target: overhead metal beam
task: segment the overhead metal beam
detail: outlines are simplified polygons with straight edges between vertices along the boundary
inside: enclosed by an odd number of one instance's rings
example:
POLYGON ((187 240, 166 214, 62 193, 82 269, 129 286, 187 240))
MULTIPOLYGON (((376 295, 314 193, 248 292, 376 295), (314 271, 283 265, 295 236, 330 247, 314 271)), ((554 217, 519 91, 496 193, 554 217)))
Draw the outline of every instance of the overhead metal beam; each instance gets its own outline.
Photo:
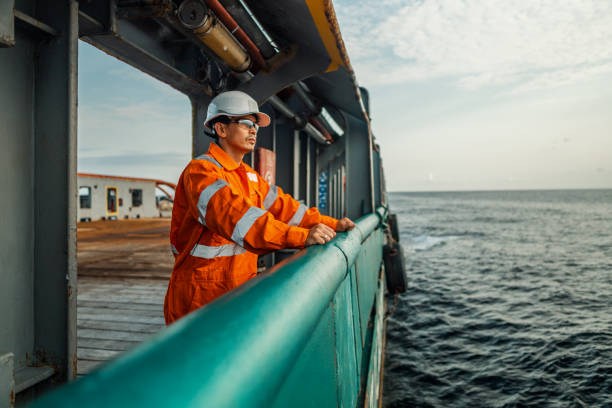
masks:
POLYGON ((0 0, 0 47, 11 47, 15 45, 14 15, 14 0, 0 0))
POLYGON ((14 15, 17 20, 45 34, 52 36, 56 36, 59 34, 57 30, 41 21, 38 20, 18 10, 14 10, 14 15))
POLYGON ((119 19, 112 13, 110 22, 105 22, 94 15, 81 11, 79 15, 79 21, 84 26, 81 30, 82 39, 94 46, 120 59, 178 90, 188 95, 194 95, 203 94, 212 95, 213 91, 208 83, 198 80, 199 71, 201 66, 211 56, 202 57, 198 56, 200 48, 188 42, 181 46, 176 43, 172 44, 169 37, 184 38, 190 41, 189 33, 183 32, 178 32, 177 24, 168 23, 168 27, 165 28, 153 19, 131 21, 119 19), (190 45, 193 49, 191 53, 184 48, 190 45))
POLYGON ((295 82, 309 77, 325 71, 330 61, 329 57, 318 54, 307 48, 296 49, 295 56, 271 74, 258 74, 247 82, 243 83, 238 89, 243 91, 249 94, 261 104, 274 95, 295 82))

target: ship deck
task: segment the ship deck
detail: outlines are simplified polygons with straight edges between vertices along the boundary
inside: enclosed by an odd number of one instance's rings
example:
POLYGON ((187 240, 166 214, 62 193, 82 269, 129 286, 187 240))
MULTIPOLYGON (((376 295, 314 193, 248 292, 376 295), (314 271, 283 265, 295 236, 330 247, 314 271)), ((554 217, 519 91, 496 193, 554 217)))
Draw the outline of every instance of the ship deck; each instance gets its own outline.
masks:
POLYGON ((77 376, 84 376, 99 364, 114 358, 152 336, 164 327, 163 300, 174 259, 168 248, 169 218, 133 220, 99 221, 78 224, 78 254, 77 335, 78 339, 77 362, 77 376))

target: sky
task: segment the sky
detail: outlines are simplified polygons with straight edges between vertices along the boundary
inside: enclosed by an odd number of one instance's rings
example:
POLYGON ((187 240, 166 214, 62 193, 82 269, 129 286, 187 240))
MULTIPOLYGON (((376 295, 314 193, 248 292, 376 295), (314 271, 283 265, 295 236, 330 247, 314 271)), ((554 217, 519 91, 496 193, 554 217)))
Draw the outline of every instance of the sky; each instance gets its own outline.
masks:
POLYGON ((181 171, 191 158, 191 105, 188 97, 161 82, 81 41, 79 45, 78 144, 78 171, 82 172, 158 179, 176 183, 181 171))
MULTIPOLYGON (((360 84, 370 91, 372 127, 383 154, 388 191, 483 190, 582 188, 612 188, 612 2, 608 0, 533 0, 522 2, 491 0, 423 1, 389 0, 364 1, 336 0, 334 5, 353 68, 360 84)), ((157 178, 175 182, 191 154, 191 109, 188 99, 169 87, 81 42, 79 76, 79 171, 157 178)))

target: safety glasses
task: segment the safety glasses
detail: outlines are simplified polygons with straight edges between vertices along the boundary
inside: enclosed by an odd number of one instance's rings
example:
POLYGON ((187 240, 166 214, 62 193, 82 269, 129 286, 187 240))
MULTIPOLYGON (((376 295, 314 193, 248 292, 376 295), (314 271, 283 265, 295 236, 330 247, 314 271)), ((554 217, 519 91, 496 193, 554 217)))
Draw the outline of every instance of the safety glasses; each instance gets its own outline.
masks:
POLYGON ((246 126, 249 130, 253 128, 257 131, 259 129, 259 125, 258 125, 253 121, 249 119, 239 119, 237 120, 233 120, 229 121, 232 123, 236 123, 241 124, 246 126))

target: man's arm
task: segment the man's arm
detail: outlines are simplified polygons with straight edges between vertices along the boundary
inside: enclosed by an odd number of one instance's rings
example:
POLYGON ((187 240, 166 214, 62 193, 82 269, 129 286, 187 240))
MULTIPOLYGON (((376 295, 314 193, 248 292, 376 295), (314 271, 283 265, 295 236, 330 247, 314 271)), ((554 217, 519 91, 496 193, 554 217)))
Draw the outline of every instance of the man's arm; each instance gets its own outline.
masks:
POLYGON ((255 253, 263 253, 284 248, 300 248, 304 246, 310 233, 308 229, 285 223, 276 219, 271 212, 251 205, 236 188, 228 183, 214 165, 200 160, 191 164, 184 174, 185 180, 185 188, 191 209, 199 222, 214 232, 255 253))
POLYGON ((296 225, 305 228, 311 228, 318 224, 323 224, 329 227, 334 231, 346 231, 352 229, 355 225, 351 220, 345 217, 340 221, 330 217, 321 214, 316 207, 308 208, 303 204, 294 199, 291 195, 283 192, 282 188, 267 183, 260 177, 263 186, 262 190, 267 191, 262 205, 278 220, 286 223, 289 225, 296 225))

